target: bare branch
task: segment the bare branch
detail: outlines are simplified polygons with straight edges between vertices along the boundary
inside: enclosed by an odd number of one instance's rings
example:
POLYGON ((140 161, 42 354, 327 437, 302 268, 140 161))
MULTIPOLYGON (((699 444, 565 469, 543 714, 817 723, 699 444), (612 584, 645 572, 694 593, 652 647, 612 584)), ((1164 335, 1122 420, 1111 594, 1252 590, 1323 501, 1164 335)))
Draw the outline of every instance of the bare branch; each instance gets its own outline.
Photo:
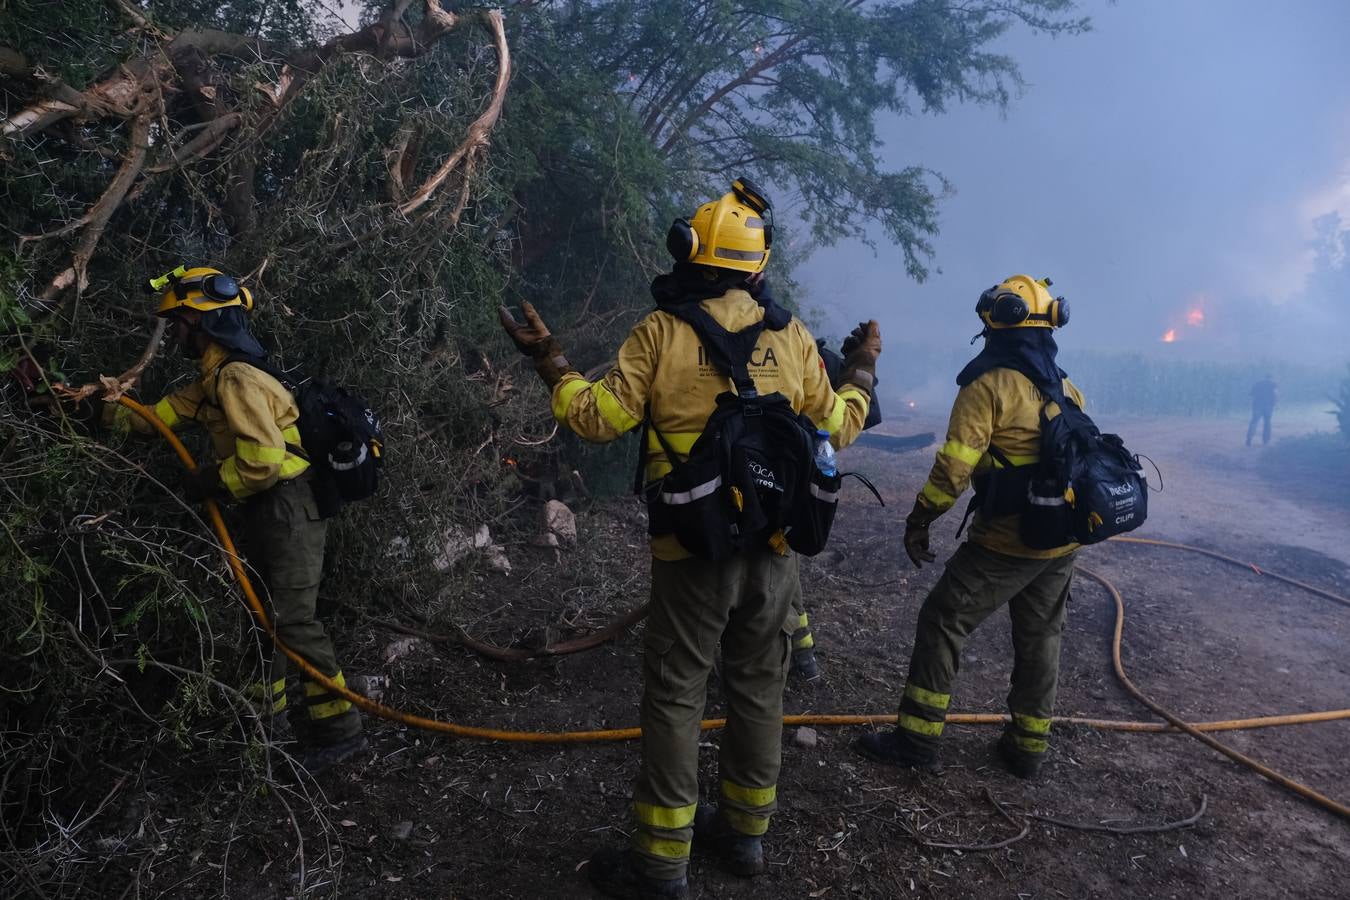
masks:
MULTIPOLYGON (((45 304, 51 305, 73 285, 78 296, 87 288, 86 268, 112 215, 121 204, 143 169, 149 146, 151 115, 147 109, 133 119, 128 151, 122 166, 100 198, 84 218, 85 231, 75 249, 71 266, 55 278, 40 295, 40 300, 45 304)), ((153 85, 146 89, 153 93, 153 85)))
MULTIPOLYGON (((401 215, 407 215, 421 207, 444 182, 462 160, 479 155, 488 145, 490 135, 500 117, 511 72, 511 62, 501 12, 494 10, 480 12, 479 18, 492 32, 498 60, 498 70, 491 100, 486 109, 469 127, 464 141, 420 187, 398 208, 401 215)), ((428 7, 439 5, 428 0, 428 7)))

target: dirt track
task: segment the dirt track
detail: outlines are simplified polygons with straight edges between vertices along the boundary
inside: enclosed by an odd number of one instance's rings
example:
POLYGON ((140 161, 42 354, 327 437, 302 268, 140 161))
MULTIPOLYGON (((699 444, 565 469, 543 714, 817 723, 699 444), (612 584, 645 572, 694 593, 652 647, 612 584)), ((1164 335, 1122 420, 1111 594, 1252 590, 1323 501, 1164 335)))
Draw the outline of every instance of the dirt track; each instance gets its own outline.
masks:
MULTIPOLYGON (((761 880, 739 881, 696 857, 691 874, 694 897, 1337 897, 1350 881, 1350 827, 1188 739, 1057 728, 1046 775, 1036 783, 1017 782, 992 763, 990 729, 952 727, 944 741, 946 773, 938 778, 888 770, 858 758, 847 746, 859 730, 820 730, 815 747, 802 746, 788 729, 778 814, 767 842, 771 872, 761 880), (958 852, 920 847, 915 839, 962 844, 995 843, 1018 834, 985 799, 986 790, 1008 807, 1083 822, 1163 823, 1188 817, 1205 794, 1209 810, 1194 827, 1160 834, 1108 835, 1033 823, 1027 838, 993 852, 958 852)), ((374 723, 374 757, 326 780, 313 808, 291 801, 305 839, 308 897, 590 897, 579 864, 599 845, 623 842, 637 755, 634 743, 556 748, 451 741, 374 723), (336 884, 325 872, 342 861, 336 884)), ((1138 547, 1108 546, 1085 551, 1082 561, 1116 581, 1127 599, 1124 662, 1139 686, 1181 714, 1200 719, 1344 707, 1350 690, 1350 611, 1211 560, 1138 547)), ((891 712, 903 682, 916 610, 939 567, 915 571, 900 557, 899 522, 926 473, 931 450, 899 457, 854 449, 842 463, 875 475, 889 506, 880 511, 859 488, 842 511, 833 548, 803 568, 826 678, 814 688, 789 685, 790 712, 891 712)), ((1247 462, 1261 451, 1241 448, 1243 423, 1112 423, 1164 469, 1166 485, 1142 534, 1206 544, 1350 594, 1350 511, 1291 504, 1247 462)), ((528 729, 631 725, 637 719, 639 632, 585 655, 526 665, 487 662, 456 648, 425 646, 387 666, 380 657, 394 635, 352 621, 344 644, 359 664, 392 677, 388 702, 469 723, 528 729)), ((623 501, 596 507, 582 516, 582 547, 556 562, 547 551, 511 546, 518 576, 483 575, 480 608, 461 611, 474 635, 504 642, 584 632, 642 599, 647 587, 638 509, 623 501)), ((296 896, 295 829, 274 804, 261 801, 226 835, 210 807, 240 786, 211 782, 190 798, 167 777, 140 810, 184 879, 156 896, 296 896)), ((1149 719, 1116 683, 1109 666, 1110 599, 1084 578, 1074 592, 1057 710, 1064 715, 1149 719)), ((1344 762, 1350 722, 1227 734, 1233 745, 1341 800, 1350 799, 1350 774, 1344 762)), ((1000 712, 1011 666, 1005 618, 997 615, 969 643, 952 709, 1000 712)), ((703 756, 705 789, 715 784, 716 733, 710 733, 703 756)), ((934 527, 939 554, 952 551, 956 516, 934 527)), ((898 434, 932 425, 909 421, 893 427, 898 434)), ((108 880, 110 897, 121 894, 121 878, 108 880)), ((714 683, 708 713, 721 709, 714 683)))

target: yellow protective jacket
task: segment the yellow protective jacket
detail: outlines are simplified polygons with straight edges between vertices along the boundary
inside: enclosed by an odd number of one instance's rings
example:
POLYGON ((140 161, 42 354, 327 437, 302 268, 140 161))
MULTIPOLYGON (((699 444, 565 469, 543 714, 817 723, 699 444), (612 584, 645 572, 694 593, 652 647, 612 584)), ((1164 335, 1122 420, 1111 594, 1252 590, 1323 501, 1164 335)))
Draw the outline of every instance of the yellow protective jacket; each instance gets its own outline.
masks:
MULTIPOLYGON (((1015 467, 1039 461, 1040 439, 1040 412, 1046 401, 1030 379, 1013 369, 994 367, 960 390, 953 405, 944 446, 939 449, 928 479, 920 492, 919 502, 938 513, 950 509, 976 476, 997 465, 987 451, 991 443, 1005 454, 1015 467)), ((986 518, 977 509, 970 530, 970 540, 993 551, 1024 558, 1056 558, 1078 549, 1075 543, 1044 551, 1028 547, 1019 539, 1019 514, 986 518)), ((1066 378, 1063 383, 1065 395, 1083 407, 1082 393, 1066 378)), ((1059 411, 1053 403, 1048 413, 1052 419, 1059 411)))
MULTIPOLYGON (((310 465, 302 456, 292 453, 289 447, 302 448, 297 424, 299 413, 293 396, 274 377, 249 364, 238 361, 224 364, 229 351, 213 342, 200 359, 201 378, 157 401, 152 410, 168 427, 176 429, 189 422, 197 422, 207 428, 218 463, 221 481, 235 498, 241 500, 266 490, 277 482, 296 478, 310 465)), ((141 433, 152 432, 152 426, 126 408, 117 406, 113 425, 141 433)))
MULTIPOLYGON (((733 389, 730 379, 716 372, 692 326, 669 313, 657 309, 636 325, 618 352, 617 364, 602 380, 592 383, 576 372, 567 373, 553 389, 552 407, 556 419, 584 439, 601 443, 611 441, 640 425, 648 408, 653 426, 682 460, 688 454, 715 407, 717 394, 733 389)), ((861 431, 870 403, 867 390, 846 383, 837 394, 833 391, 813 337, 796 317, 783 330, 762 332, 747 368, 760 394, 779 392, 788 398, 794 410, 808 415, 819 427, 829 432, 835 448, 848 446, 861 431)), ((736 332, 763 319, 764 310, 746 291, 734 289, 719 297, 702 301, 703 308, 728 331, 736 332)), ((648 481, 662 477, 672 469, 655 434, 649 434, 644 456, 648 481)), ((666 561, 690 556, 670 534, 652 539, 653 555, 666 561)))

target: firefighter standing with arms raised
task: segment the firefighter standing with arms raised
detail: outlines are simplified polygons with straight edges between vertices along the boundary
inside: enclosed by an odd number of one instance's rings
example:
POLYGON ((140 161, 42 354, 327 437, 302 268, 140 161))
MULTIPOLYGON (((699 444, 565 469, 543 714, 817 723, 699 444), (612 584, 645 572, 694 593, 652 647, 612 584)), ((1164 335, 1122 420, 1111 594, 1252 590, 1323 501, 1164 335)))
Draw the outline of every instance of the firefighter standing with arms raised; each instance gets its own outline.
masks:
MULTIPOLYGON (((634 830, 630 849, 598 851, 587 865, 590 879, 602 892, 619 897, 685 897, 691 842, 717 855, 729 870, 748 877, 765 869, 761 841, 775 807, 781 755, 782 699, 796 617, 789 617, 794 592, 800 593, 796 556, 786 548, 782 531, 764 536, 757 545, 714 561, 693 556, 673 533, 653 533, 651 606, 644 646, 641 768, 633 794, 634 830), (720 798, 715 810, 698 807, 698 752, 707 681, 719 646, 729 722, 720 739, 720 798)), ((502 324, 551 389, 554 416, 586 440, 608 442, 648 421, 643 447, 647 488, 671 504, 690 504, 726 493, 720 481, 704 492, 663 493, 667 477, 690 468, 691 452, 723 397, 782 394, 794 412, 807 415, 839 448, 853 441, 864 421, 881 336, 873 321, 846 362, 839 393, 832 389, 807 328, 769 300, 756 301, 745 288, 746 277, 764 270, 772 239, 767 203, 755 187, 741 179, 723 198, 704 204, 690 220, 677 220, 666 239, 676 266, 651 286, 659 308, 637 324, 618 352, 617 365, 601 380, 591 384, 572 368, 531 305, 524 304, 525 324, 502 309, 502 324), (733 343, 745 352, 730 378, 714 358, 733 343)))

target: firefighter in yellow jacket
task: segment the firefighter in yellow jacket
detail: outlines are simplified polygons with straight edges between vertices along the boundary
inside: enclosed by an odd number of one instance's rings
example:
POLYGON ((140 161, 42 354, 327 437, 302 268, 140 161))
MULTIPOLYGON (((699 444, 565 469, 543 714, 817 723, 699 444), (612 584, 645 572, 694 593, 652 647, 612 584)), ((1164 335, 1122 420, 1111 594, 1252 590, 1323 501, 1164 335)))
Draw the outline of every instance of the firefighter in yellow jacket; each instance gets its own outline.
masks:
MULTIPOLYGON (((652 537, 651 607, 644 647, 641 768, 633 794, 634 830, 629 850, 601 850, 589 860, 588 876, 604 893, 621 897, 685 897, 691 843, 704 848, 735 873, 748 877, 765 870, 761 841, 776 805, 783 693, 796 617, 790 614, 792 593, 799 590, 797 559, 778 541, 713 562, 692 556, 671 533, 652 537), (721 735, 719 800, 715 808, 698 808, 698 745, 708 677, 719 645, 729 725, 721 735)), ((764 324, 746 367, 759 394, 781 393, 842 448, 854 439, 865 420, 880 336, 874 321, 847 362, 839 393, 833 390, 808 329, 775 304, 758 302, 743 288, 746 276, 764 270, 773 237, 765 203, 753 186, 741 179, 728 194, 701 206, 691 220, 677 220, 667 242, 676 261, 675 270, 652 283, 658 309, 640 321, 620 348, 615 367, 598 382, 588 382, 568 364, 558 344, 530 305, 524 303, 525 324, 502 311, 503 325, 552 390, 554 417, 587 440, 606 443, 638 427, 649 416, 645 476, 654 483, 672 470, 666 447, 682 462, 700 435, 721 393, 731 390, 731 381, 713 366, 694 328, 669 310, 680 304, 695 304, 730 333, 764 324)))
MULTIPOLYGON (((1040 448, 1040 416, 1047 399, 1040 388, 1057 386, 1081 407, 1084 399, 1056 365, 1052 330, 1068 322, 1068 303, 1048 293, 1049 281, 1016 274, 982 294, 976 308, 984 327, 985 348, 958 376, 959 391, 951 413, 946 439, 906 521, 904 548, 916 566, 936 559, 929 548, 929 525, 953 507, 972 480, 977 487, 969 539, 959 547, 921 608, 906 685, 900 702, 898 729, 864 735, 855 746, 867 757, 894 765, 933 770, 963 646, 970 632, 1005 603, 1009 606, 1014 654, 1011 689, 1007 700, 1012 719, 995 748, 1011 773, 1024 778, 1036 776, 1045 757, 1057 684, 1061 635, 1073 571, 1075 543, 1040 551, 1027 546, 1019 537, 1020 511, 1040 448)), ((1053 402, 1046 414, 1059 415, 1053 402)))
MULTIPOLYGON (((245 523, 245 550, 252 568, 263 576, 276 630, 283 641, 340 684, 345 682, 330 639, 315 614, 328 522, 319 516, 297 425, 299 413, 293 396, 276 378, 247 362, 230 360, 231 354, 263 359, 267 353, 249 331, 246 315, 254 303, 250 291, 214 268, 180 268, 151 282, 151 287, 162 292, 158 313, 169 320, 171 341, 199 366, 200 378, 158 401, 152 409, 173 430, 194 422, 207 429, 218 462, 203 464, 185 476, 184 493, 192 501, 209 497, 242 504, 245 523)), ((304 681, 302 710, 292 707, 289 718, 301 750, 300 763, 313 775, 366 749, 359 712, 347 699, 329 694, 320 684, 304 681)), ((270 659, 270 673, 246 691, 260 712, 269 717, 286 709, 286 658, 268 643, 264 651, 270 659)), ((114 427, 150 433, 150 425, 124 407, 111 407, 114 427)))

